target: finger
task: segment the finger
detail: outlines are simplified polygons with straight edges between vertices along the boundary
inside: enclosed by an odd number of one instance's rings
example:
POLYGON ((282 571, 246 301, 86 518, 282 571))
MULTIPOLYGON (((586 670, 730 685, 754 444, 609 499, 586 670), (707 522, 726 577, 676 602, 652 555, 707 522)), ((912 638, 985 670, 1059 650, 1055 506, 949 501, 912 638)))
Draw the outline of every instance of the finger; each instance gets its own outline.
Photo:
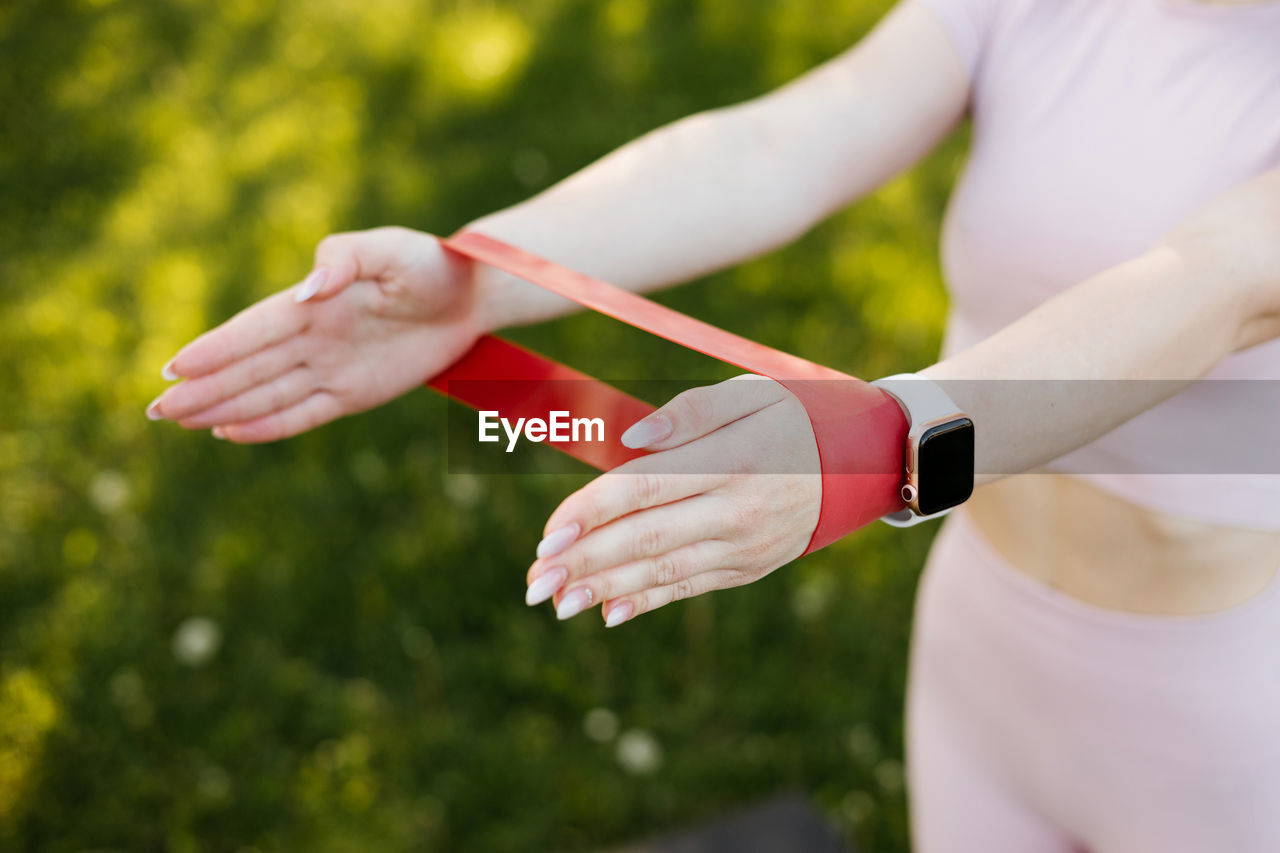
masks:
POLYGON ((673 549, 701 539, 715 538, 720 531, 718 509, 720 505, 711 497, 700 495, 633 513, 595 529, 580 538, 564 551, 535 561, 527 573, 527 580, 530 584, 547 571, 557 567, 565 570, 564 581, 569 583, 605 569, 645 557, 662 554, 673 549))
POLYGON ((432 245, 428 235, 399 226, 388 226, 356 232, 347 232, 330 235, 321 240, 315 252, 315 268, 297 291, 295 297, 299 302, 324 300, 338 293, 353 282, 361 280, 377 280, 394 268, 410 267, 425 256, 425 248, 432 245))
POLYGON ((752 374, 732 378, 715 385, 689 389, 679 394, 668 403, 630 427, 619 439, 625 446, 634 449, 664 450, 682 445, 785 399, 788 393, 780 383, 752 374))
POLYGON ((733 544, 724 540, 705 538, 695 540, 667 551, 615 566, 565 585, 555 597, 558 618, 566 618, 581 611, 580 604, 585 601, 606 603, 618 598, 676 585, 706 573, 720 571, 729 564, 735 552, 733 544))
POLYGON ((259 302, 240 312, 216 328, 203 334, 184 347, 164 368, 166 378, 195 378, 207 375, 297 334, 306 327, 306 310, 296 305, 289 291, 282 291, 259 302))
POLYGON ((215 435, 238 443, 263 443, 289 437, 305 432, 340 416, 343 412, 335 396, 325 391, 316 391, 302 401, 284 410, 241 423, 222 425, 214 428, 215 435))
POLYGON ((299 337, 295 337, 255 353, 222 369, 195 379, 189 379, 171 387, 159 396, 150 408, 155 414, 168 419, 178 421, 189 418, 255 387, 275 379, 299 365, 300 361, 299 337))
POLYGON ((550 516, 544 528, 544 539, 539 543, 537 554, 540 558, 553 556, 561 552, 584 534, 632 512, 677 501, 708 491, 723 483, 728 476, 720 473, 680 473, 682 460, 673 452, 634 460, 598 477, 566 498, 550 516))
POLYGON ((316 390, 315 376, 312 370, 305 366, 297 366, 292 370, 270 381, 258 385, 241 394, 177 422, 186 429, 205 429, 218 425, 241 423, 282 411, 304 400, 316 390))
POLYGON ((668 604, 716 590, 726 589, 741 585, 742 577, 736 569, 720 568, 691 575, 672 584, 656 588, 652 588, 602 603, 602 612, 607 627, 615 627, 644 613, 650 612, 668 604))

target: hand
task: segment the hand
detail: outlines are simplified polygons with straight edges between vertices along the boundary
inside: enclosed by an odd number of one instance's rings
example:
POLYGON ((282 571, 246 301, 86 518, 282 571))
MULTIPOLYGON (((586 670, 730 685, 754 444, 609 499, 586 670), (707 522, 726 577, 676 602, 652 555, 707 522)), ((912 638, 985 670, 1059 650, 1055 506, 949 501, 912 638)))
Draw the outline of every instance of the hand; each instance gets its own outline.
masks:
POLYGON ((559 618, 566 619, 599 602, 609 628, 676 600, 755 581, 803 553, 817 524, 822 491, 818 452, 809 417, 800 402, 780 384, 757 376, 743 376, 712 386, 688 390, 623 433, 624 445, 660 451, 618 467, 568 497, 549 518, 536 560, 527 573, 529 605, 554 597, 559 618))
POLYGON ((314 270, 302 283, 259 302, 185 346, 164 369, 165 378, 185 380, 162 393, 146 410, 151 419, 170 419, 189 429, 213 428, 215 436, 246 443, 271 441, 295 435, 340 417, 371 408, 407 392, 460 358, 485 330, 472 285, 472 262, 445 251, 435 236, 402 228, 389 227, 328 236, 318 245, 314 270))

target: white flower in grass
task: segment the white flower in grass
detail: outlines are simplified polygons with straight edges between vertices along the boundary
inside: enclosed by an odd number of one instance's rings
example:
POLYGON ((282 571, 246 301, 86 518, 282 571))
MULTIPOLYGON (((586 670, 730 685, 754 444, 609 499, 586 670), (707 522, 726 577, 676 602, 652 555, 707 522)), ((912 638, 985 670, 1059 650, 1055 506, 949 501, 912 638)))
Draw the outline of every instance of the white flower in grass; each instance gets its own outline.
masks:
POLYGON ((90 499, 99 510, 105 514, 113 514, 123 509, 130 499, 131 491, 129 481, 121 472, 113 470, 103 470, 94 477, 90 484, 89 491, 90 499))
POLYGON ((903 790, 905 783, 905 772, 901 762, 891 759, 887 759, 878 763, 874 771, 877 782, 881 789, 888 793, 897 793, 903 790))
POLYGON ((859 790, 855 790, 846 795, 841 804, 841 811, 846 820, 855 825, 862 824, 874 815, 877 807, 877 802, 869 793, 859 790))
POLYGON ((874 765, 880 756, 880 748, 879 741, 873 729, 865 723, 859 723, 852 728, 848 735, 846 744, 850 757, 859 764, 866 766, 874 765))
POLYGON ((119 709, 125 721, 131 728, 140 729, 151 723, 154 717, 154 708, 147 696, 145 685, 139 673, 133 668, 124 668, 113 674, 108 683, 111 698, 119 709))
POLYGON ((217 654, 221 643, 221 631, 217 623, 207 617, 191 617, 181 623, 175 632, 172 641, 173 654, 179 662, 192 667, 203 666, 217 654))
POLYGON ((479 478, 474 475, 463 473, 446 474, 443 478, 445 494, 454 505, 464 509, 474 507, 483 496, 484 488, 479 478))
POLYGON ((229 774, 219 766, 208 764, 199 768, 196 778, 196 790, 200 797, 208 802, 217 803, 224 802, 230 799, 232 794, 232 780, 229 774))
POLYGON ((603 743, 611 740, 618 735, 619 721, 614 712, 606 708, 599 707, 590 710, 584 717, 583 724, 584 733, 592 740, 603 743))
POLYGON ((647 775, 653 773, 661 766, 663 758, 660 745, 650 733, 636 728, 623 733, 618 739, 616 749, 616 758, 623 769, 633 775, 647 775))

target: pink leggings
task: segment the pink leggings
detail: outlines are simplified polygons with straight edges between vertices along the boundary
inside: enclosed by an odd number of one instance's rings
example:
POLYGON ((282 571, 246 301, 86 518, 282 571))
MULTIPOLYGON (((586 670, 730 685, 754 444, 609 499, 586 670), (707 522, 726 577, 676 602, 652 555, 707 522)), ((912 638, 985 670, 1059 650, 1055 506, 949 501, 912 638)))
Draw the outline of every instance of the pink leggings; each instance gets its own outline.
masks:
POLYGON ((928 560, 918 596, 908 695, 907 746, 914 846, 917 853, 1038 853, 1080 851, 1099 853, 1277 853, 1280 849, 1280 579, 1240 607, 1208 616, 1143 616, 1097 608, 1067 596, 1007 565, 961 510, 946 521, 928 560))

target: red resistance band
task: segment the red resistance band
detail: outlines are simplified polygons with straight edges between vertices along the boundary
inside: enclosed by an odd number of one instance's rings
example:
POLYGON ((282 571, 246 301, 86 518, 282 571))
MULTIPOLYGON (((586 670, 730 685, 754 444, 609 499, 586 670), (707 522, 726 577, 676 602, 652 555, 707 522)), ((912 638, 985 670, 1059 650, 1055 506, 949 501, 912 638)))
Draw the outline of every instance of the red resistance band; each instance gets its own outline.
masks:
MULTIPOLYGON (((563 267, 476 232, 463 231, 443 242, 444 246, 471 259, 505 271, 592 310, 747 371, 778 381, 798 398, 806 410, 816 439, 823 474, 820 517, 804 554, 823 548, 854 530, 904 506, 899 493, 903 477, 907 422, 898 404, 882 390, 840 372, 756 343, 624 290, 563 267)), ((655 407, 592 377, 499 338, 484 335, 466 355, 429 381, 429 386, 475 409, 499 411, 504 417, 544 417, 553 410, 571 411, 575 417, 602 417, 605 424, 628 426, 653 411, 655 407)), ((548 441, 560 450, 602 471, 647 454, 624 447, 614 436, 602 441, 548 441)))

